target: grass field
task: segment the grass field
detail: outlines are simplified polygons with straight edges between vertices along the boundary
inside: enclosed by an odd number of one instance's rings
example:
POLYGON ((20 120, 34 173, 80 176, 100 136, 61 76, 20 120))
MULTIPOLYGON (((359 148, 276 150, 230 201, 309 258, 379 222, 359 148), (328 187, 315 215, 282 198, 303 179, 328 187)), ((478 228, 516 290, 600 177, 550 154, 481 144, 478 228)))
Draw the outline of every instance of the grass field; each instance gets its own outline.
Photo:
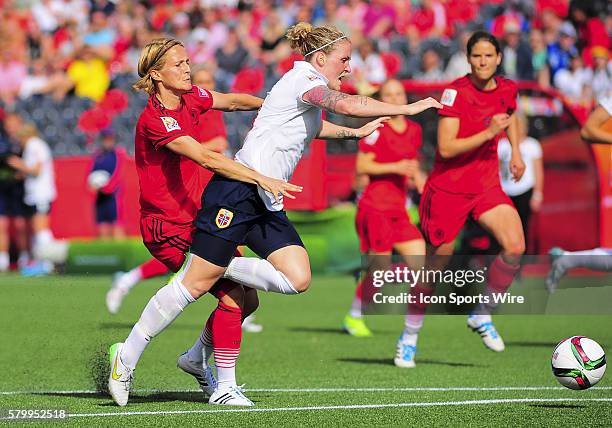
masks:
MULTIPOLYGON (((0 362, 0 410, 11 409, 65 409, 70 415, 66 426, 96 425, 169 426, 213 425, 224 426, 406 426, 410 425, 447 426, 467 425, 612 426, 612 384, 609 373, 598 386, 586 391, 571 391, 560 386, 550 373, 550 356, 555 344, 562 338, 579 334, 594 338, 609 352, 612 348, 612 316, 498 316, 495 322, 507 345, 506 351, 497 355, 485 349, 478 337, 466 328, 464 316, 429 316, 420 337, 417 368, 400 370, 392 365, 395 342, 403 324, 401 316, 375 316, 367 320, 375 333, 373 338, 355 339, 341 333, 339 326, 352 297, 353 279, 347 276, 316 276, 309 292, 300 296, 264 295, 257 318, 265 327, 261 334, 245 334, 238 369, 238 383, 246 383, 246 393, 257 405, 250 409, 209 406, 196 388, 195 381, 176 368, 176 357, 193 343, 214 302, 209 296, 187 308, 174 324, 153 341, 139 362, 129 406, 118 409, 107 395, 96 392, 97 384, 105 382, 106 349, 114 342, 123 340, 160 281, 150 281, 136 287, 126 300, 118 316, 108 315, 103 302, 111 277, 72 276, 25 279, 15 275, 0 276, 0 362)), ((535 284, 542 279, 525 279, 525 285, 535 284)))

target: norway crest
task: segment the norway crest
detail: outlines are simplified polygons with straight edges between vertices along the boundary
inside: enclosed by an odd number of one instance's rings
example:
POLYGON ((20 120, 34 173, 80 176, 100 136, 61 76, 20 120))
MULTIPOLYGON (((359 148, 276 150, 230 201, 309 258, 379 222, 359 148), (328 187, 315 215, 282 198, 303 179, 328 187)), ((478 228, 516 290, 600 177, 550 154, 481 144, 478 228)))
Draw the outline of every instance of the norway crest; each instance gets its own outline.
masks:
POLYGON ((234 215, 231 211, 222 208, 222 209, 219 210, 215 220, 217 227, 221 229, 226 228, 230 225, 234 215))

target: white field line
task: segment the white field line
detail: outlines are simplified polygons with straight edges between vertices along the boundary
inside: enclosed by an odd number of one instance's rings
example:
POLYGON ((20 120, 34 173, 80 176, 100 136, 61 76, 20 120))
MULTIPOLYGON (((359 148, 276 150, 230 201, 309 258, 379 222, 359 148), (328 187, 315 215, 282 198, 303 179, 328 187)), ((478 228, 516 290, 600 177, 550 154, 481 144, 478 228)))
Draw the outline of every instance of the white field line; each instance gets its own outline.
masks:
MULTIPOLYGON (((354 388, 349 387, 327 388, 244 388, 244 392, 290 393, 345 392, 441 392, 464 391, 553 391, 568 390, 567 388, 559 386, 502 386, 500 387, 376 387, 354 388)), ((71 395, 75 394, 92 395, 101 393, 95 390, 24 390, 22 391, 0 391, 0 396, 21 395, 71 395)), ((200 392, 200 389, 179 389, 171 390, 149 389, 133 389, 131 393, 193 393, 200 392)), ((602 387, 594 387, 589 390, 612 390, 612 386, 604 386, 602 387)))
POLYGON ((569 402, 608 402, 612 403, 612 398, 520 398, 516 399, 502 399, 426 402, 374 404, 339 405, 329 406, 312 406, 269 408, 216 409, 212 410, 140 411, 125 412, 99 413, 81 413, 69 414, 68 417, 96 417, 119 416, 155 415, 194 414, 227 413, 250 413, 300 411, 337 410, 371 409, 388 408, 431 407, 479 405, 509 404, 532 403, 569 402))

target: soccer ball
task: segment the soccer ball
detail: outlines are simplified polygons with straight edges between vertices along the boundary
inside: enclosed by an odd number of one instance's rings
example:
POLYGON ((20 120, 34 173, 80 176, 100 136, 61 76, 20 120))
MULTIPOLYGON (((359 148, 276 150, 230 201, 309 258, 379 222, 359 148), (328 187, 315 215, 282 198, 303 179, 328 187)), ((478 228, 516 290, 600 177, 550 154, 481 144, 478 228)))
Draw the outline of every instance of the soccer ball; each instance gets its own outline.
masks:
POLYGON ((600 345, 592 339, 582 336, 573 336, 560 342, 553 351, 551 363, 553 374, 562 385, 568 388, 578 390, 587 389, 596 384, 600 381, 604 374, 606 369, 606 360, 604 351, 600 345))
POLYGON ((110 179, 110 175, 107 171, 103 170, 93 170, 88 177, 88 182, 89 186, 95 189, 99 189, 107 185, 110 179))

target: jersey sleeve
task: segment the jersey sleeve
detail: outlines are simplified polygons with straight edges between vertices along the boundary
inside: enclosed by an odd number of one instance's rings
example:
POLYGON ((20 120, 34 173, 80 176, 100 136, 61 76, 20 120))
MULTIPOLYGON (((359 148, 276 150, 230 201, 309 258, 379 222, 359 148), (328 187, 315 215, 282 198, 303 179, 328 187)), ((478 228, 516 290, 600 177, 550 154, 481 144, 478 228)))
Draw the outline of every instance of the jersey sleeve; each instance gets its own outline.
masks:
POLYGON ((375 130, 372 134, 360 140, 358 144, 358 151, 365 153, 376 153, 377 149, 376 144, 380 138, 380 134, 379 130, 375 130))
POLYGON ((182 128, 176 119, 170 116, 159 116, 157 117, 150 117, 144 125, 143 130, 145 138, 150 141, 156 150, 157 150, 176 139, 180 137, 189 135, 187 131, 182 128))
POLYGON ((213 96, 211 92, 207 90, 194 85, 193 84, 191 94, 191 98, 201 113, 205 112, 212 108, 213 102, 213 96))
POLYGON ((517 109, 517 105, 518 87, 515 82, 508 80, 509 88, 508 93, 508 97, 507 101, 508 109, 507 113, 510 115, 514 113, 517 109))
POLYGON ((296 93, 296 97, 298 101, 307 104, 311 105, 303 100, 303 95, 311 89, 318 86, 326 86, 327 88, 327 83, 322 77, 317 75, 314 72, 308 71, 297 79, 295 87, 296 93))
POLYGON ((441 116, 454 117, 460 117, 462 109, 461 108, 461 97, 459 92, 456 86, 450 86, 443 90, 442 96, 440 102, 443 106, 443 108, 438 110, 438 114, 441 116))

